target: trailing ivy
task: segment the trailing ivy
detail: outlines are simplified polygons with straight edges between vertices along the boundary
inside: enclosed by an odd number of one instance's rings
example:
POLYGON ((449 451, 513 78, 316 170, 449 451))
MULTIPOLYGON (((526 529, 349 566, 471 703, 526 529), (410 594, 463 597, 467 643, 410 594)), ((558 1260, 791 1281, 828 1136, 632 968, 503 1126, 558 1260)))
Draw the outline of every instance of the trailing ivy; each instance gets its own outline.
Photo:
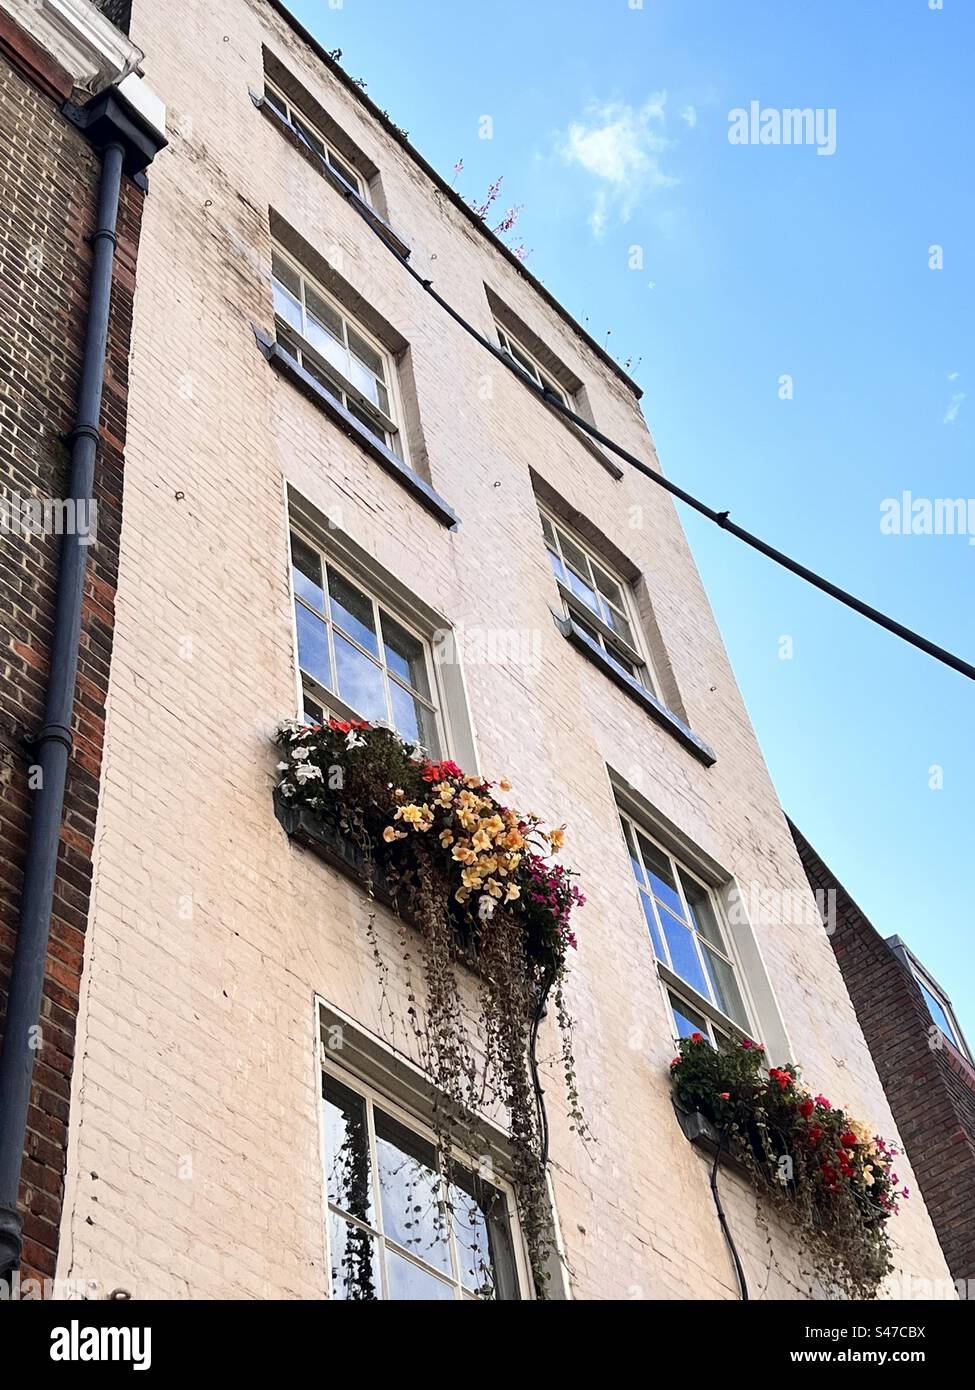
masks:
POLYGON ((686 1110, 699 1111, 727 1137, 730 1148, 744 1165, 756 1189, 792 1224, 813 1273, 825 1284, 855 1299, 872 1298, 892 1267, 887 1222, 909 1190, 899 1189, 894 1164, 899 1152, 821 1095, 813 1096, 801 1082, 798 1069, 792 1064, 766 1070, 765 1049, 750 1040, 732 1041, 718 1051, 699 1032, 680 1040, 679 1052, 670 1065, 675 1098, 686 1110))
MULTIPOLYGON (((563 991, 567 951, 577 945, 569 918, 585 901, 568 870, 551 859, 563 846, 565 828, 546 830, 537 816, 518 813, 503 802, 510 786, 467 775, 453 762, 431 762, 388 727, 332 720, 322 726, 286 723, 275 737, 284 754, 277 793, 286 805, 308 809, 326 836, 345 838, 353 847, 370 893, 380 878, 403 920, 421 936, 422 1014, 413 986, 411 931, 400 931, 408 978, 409 1020, 434 1089, 434 1128, 446 1210, 455 1152, 479 1153, 477 1112, 499 1100, 508 1115, 513 1181, 537 1293, 545 1296, 551 1225, 546 1192, 546 1125, 532 1052, 538 1021, 553 990, 573 1129, 584 1135, 571 1043, 571 1024, 563 991), (461 989, 461 970, 473 982, 479 1007, 479 1037, 470 1038, 461 989)), ((379 969, 387 1004, 386 971, 371 918, 367 943, 379 969)))

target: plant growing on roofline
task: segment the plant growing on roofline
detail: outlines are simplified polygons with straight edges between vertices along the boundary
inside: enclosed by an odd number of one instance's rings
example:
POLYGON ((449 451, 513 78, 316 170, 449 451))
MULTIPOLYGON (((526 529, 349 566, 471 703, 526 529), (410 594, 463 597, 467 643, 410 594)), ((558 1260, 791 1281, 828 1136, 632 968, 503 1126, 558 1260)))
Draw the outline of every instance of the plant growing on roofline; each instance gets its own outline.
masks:
POLYGON ((821 1095, 813 1096, 801 1082, 798 1069, 792 1064, 766 1070, 764 1048, 748 1039, 731 1041, 718 1051, 699 1032, 681 1040, 670 1070, 675 1099, 687 1109, 699 1111, 717 1127, 744 1164, 753 1183, 794 1226, 802 1250, 821 1279, 853 1298, 872 1298, 892 1267, 888 1220, 909 1195, 907 1187, 901 1188, 894 1164, 899 1152, 821 1095))
MULTIPOLYGON (((570 871, 550 859, 563 848, 564 828, 546 830, 537 816, 518 812, 504 803, 509 784, 466 775, 453 761, 433 762, 386 725, 330 720, 320 726, 286 721, 275 736, 283 751, 277 795, 283 806, 308 810, 324 835, 354 845, 370 895, 380 883, 401 917, 400 936, 408 978, 409 1021, 434 1088, 433 1121, 444 1193, 449 1192, 453 1152, 479 1153, 476 1114, 488 1102, 500 1100, 508 1114, 514 1185, 537 1292, 544 1297, 551 1235, 545 1184, 547 1128, 534 1054, 537 1030, 549 996, 554 999, 572 1130, 588 1138, 576 1088, 569 1016, 563 993, 568 949, 576 947, 571 914, 585 903, 570 871), (457 971, 461 961, 471 965, 479 1009, 480 1035, 470 1036, 457 971), (422 1017, 411 973, 415 936, 418 931, 425 1003, 422 1017)), ((386 970, 370 915, 367 932, 382 979, 386 970)))

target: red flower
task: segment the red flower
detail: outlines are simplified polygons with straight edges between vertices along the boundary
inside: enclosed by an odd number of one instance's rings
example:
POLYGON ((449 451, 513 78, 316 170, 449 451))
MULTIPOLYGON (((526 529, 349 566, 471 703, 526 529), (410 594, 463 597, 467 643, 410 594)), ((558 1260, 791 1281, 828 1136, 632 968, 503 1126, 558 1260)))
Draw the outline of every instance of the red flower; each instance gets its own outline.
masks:
POLYGON ((690 1037, 690 1041, 694 1043, 699 1043, 703 1041, 703 1035, 699 1032, 693 1032, 690 1037))
POLYGON ((742 1039, 741 1043, 742 1049, 749 1050, 756 1048, 756 1044, 751 1039, 747 1038, 742 1039))
POLYGON ((681 1064, 682 1059, 679 1055, 674 1057, 670 1065, 672 1069, 673 1068, 681 1064))
POLYGON ((856 1134, 851 1131, 845 1131, 840 1137, 840 1142, 848 1149, 854 1148, 858 1142, 856 1134))
POLYGON ((720 1094, 720 1098, 723 1100, 730 1100, 730 1093, 725 1092, 720 1094))
POLYGON ((812 1145, 818 1144, 823 1132, 820 1126, 812 1126, 809 1131, 809 1139, 812 1145))
POLYGON ((768 1075, 777 1082, 781 1091, 784 1091, 792 1083, 793 1079, 792 1075, 787 1071, 781 1069, 771 1068, 768 1075))
POLYGON ((464 776, 462 769, 451 759, 441 762, 428 763, 424 765, 421 774, 422 779, 429 783, 438 783, 451 778, 460 778, 464 776))
POLYGON ((799 1108, 801 1115, 807 1120, 813 1113, 815 1106, 812 1098, 806 1097, 801 1101, 799 1108))

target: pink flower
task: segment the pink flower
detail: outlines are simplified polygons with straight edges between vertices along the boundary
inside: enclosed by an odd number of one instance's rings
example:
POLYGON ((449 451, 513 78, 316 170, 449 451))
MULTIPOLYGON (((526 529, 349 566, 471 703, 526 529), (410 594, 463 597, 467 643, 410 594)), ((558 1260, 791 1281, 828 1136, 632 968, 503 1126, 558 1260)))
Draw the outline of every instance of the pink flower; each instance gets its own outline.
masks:
POLYGON ((723 1100, 730 1100, 730 1093, 725 1092, 720 1094, 720 1098, 723 1100))
POLYGON ((901 1195, 905 1200, 909 1198, 910 1194, 909 1189, 905 1186, 902 1191, 901 1195))
POLYGON ((825 1110, 830 1111, 832 1107, 830 1102, 823 1095, 817 1095, 815 1098, 815 1103, 825 1110))

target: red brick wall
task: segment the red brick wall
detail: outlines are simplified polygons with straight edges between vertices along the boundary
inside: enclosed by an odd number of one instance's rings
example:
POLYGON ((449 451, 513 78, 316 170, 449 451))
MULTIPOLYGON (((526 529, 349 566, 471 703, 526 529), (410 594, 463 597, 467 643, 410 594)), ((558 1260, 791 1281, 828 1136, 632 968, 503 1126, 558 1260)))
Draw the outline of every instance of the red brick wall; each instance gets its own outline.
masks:
MULTIPOLYGON (((61 116, 49 74, 30 73, 30 45, 19 47, 9 34, 0 49, 0 396, 0 494, 56 498, 65 494, 69 454, 60 437, 72 427, 86 318, 90 251, 85 239, 93 229, 100 162, 83 137, 61 116)), ((24 1274, 53 1275, 61 1209, 74 1037, 91 879, 91 859, 103 748, 104 707, 110 668, 121 512, 131 308, 143 194, 127 180, 123 190, 106 387, 96 482, 98 511, 97 544, 90 546, 75 719, 75 749, 70 763, 44 1004, 42 1041, 36 1060, 22 1194, 25 1217, 24 1274)), ((29 751, 24 741, 42 722, 57 570, 58 537, 25 538, 0 532, 0 1028, 18 922, 21 881, 30 816, 29 751)))
POLYGON ((914 978, 831 873, 799 831, 791 829, 812 889, 836 890, 836 928, 830 940, 949 1267, 955 1280, 975 1280, 975 1071, 935 1027, 914 978))

